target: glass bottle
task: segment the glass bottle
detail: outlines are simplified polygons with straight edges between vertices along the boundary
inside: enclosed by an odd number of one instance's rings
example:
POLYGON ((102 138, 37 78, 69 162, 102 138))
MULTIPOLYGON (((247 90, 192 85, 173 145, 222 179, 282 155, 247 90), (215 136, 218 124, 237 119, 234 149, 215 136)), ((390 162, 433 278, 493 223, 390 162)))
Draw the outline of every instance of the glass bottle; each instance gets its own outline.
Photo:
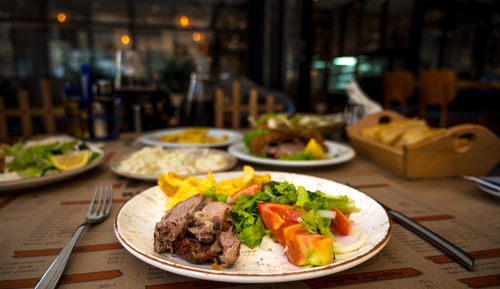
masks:
POLYGON ((188 91, 186 96, 182 102, 180 108, 179 123, 184 126, 213 126, 214 118, 214 113, 213 109, 214 101, 213 96, 209 89, 209 73, 211 61, 211 58, 207 57, 200 57, 196 64, 196 72, 191 73, 190 81, 188 91))

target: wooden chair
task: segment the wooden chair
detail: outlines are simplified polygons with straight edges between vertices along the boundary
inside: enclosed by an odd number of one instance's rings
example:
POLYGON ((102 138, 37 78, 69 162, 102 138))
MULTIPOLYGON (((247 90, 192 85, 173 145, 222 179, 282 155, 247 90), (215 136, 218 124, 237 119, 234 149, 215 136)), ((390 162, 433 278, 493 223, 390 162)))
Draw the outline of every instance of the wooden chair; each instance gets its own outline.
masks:
POLYGON ((449 105, 455 100, 456 94, 456 73, 452 70, 446 69, 444 70, 435 70, 423 71, 421 72, 420 87, 420 94, 419 98, 420 106, 420 118, 427 118, 427 108, 429 105, 440 106, 440 118, 439 127, 446 127, 448 120, 449 105))
POLYGON ((410 72, 390 72, 383 75, 384 101, 384 105, 386 109, 389 109, 393 101, 398 102, 401 106, 403 114, 408 115, 409 112, 408 107, 408 100, 412 97, 414 89, 414 75, 410 72))
POLYGON ((27 90, 23 88, 17 89, 18 107, 16 108, 6 108, 4 104, 3 98, 0 97, 0 141, 9 141, 15 139, 9 135, 7 123, 7 118, 10 117, 19 118, 21 121, 22 135, 23 139, 32 136, 33 132, 33 117, 39 117, 43 119, 44 128, 46 133, 51 134, 56 133, 56 118, 60 116, 64 115, 64 107, 52 107, 51 93, 49 81, 46 79, 40 79, 40 93, 42 100, 42 107, 31 107, 29 101, 29 96, 27 90))
POLYGON ((241 104, 241 98, 240 81, 233 81, 232 86, 232 98, 229 102, 224 95, 224 90, 219 87, 216 91, 216 96, 214 108, 215 112, 215 126, 219 128, 224 127, 224 119, 226 113, 230 113, 232 116, 232 129, 241 129, 241 114, 245 112, 255 119, 260 112, 265 112, 269 113, 284 110, 284 104, 275 104, 274 96, 271 94, 266 95, 266 101, 265 105, 258 105, 258 92, 256 88, 249 89, 249 100, 248 104, 241 104))

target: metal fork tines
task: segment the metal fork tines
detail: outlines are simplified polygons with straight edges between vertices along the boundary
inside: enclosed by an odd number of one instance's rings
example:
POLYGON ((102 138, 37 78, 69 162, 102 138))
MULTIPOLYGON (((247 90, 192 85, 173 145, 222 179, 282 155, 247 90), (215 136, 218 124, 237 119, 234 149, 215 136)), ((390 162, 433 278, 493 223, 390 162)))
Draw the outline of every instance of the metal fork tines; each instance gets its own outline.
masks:
POLYGON ((97 186, 94 191, 94 193, 87 212, 86 218, 86 222, 91 223, 95 223, 100 222, 105 219, 108 215, 110 211, 112 203, 112 193, 113 191, 112 186, 97 186), (102 198, 104 194, 104 199, 102 198), (96 204, 96 199, 98 200, 96 204))
POLYGON ((93 224, 101 222, 108 217, 112 205, 113 189, 112 185, 103 185, 95 187, 93 196, 88 209, 85 222, 80 225, 75 231, 70 239, 41 278, 35 288, 55 288, 59 280, 63 273, 69 258, 73 249, 82 233, 89 224, 93 224))

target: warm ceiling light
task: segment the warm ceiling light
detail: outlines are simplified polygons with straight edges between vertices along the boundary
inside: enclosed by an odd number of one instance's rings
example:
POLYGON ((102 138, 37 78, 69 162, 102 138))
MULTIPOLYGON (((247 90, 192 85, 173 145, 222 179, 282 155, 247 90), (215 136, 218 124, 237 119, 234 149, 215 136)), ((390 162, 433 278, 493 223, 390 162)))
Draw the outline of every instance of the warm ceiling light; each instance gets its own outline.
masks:
POLYGON ((186 16, 182 16, 179 18, 179 22, 181 26, 185 27, 189 25, 189 18, 186 16))
POLYGON ((195 42, 199 42, 202 38, 202 37, 201 33, 197 32, 195 32, 194 34, 193 32, 192 38, 195 42))
POLYGON ((65 13, 61 12, 57 14, 57 18, 58 22, 63 23, 66 21, 67 17, 65 13))
POLYGON ((121 36, 121 40, 120 38, 122 44, 126 45, 130 43, 130 37, 127 35, 125 34, 121 36))

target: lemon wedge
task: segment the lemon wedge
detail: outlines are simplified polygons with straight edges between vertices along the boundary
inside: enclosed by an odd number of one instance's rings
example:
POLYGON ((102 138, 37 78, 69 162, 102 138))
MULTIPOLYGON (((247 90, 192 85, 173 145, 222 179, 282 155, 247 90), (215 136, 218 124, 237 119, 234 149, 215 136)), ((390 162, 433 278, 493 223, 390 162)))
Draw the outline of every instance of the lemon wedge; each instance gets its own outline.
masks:
POLYGON ((318 144, 314 138, 311 138, 306 146, 306 147, 304 150, 304 152, 308 152, 312 154, 315 159, 319 159, 319 160, 327 158, 325 157, 325 153, 321 146, 318 144))
POLYGON ((50 160, 53 165, 58 169, 62 171, 66 171, 75 169, 83 167, 87 164, 91 156, 91 151, 80 151, 82 152, 70 153, 72 154, 54 155, 50 156, 50 160))

